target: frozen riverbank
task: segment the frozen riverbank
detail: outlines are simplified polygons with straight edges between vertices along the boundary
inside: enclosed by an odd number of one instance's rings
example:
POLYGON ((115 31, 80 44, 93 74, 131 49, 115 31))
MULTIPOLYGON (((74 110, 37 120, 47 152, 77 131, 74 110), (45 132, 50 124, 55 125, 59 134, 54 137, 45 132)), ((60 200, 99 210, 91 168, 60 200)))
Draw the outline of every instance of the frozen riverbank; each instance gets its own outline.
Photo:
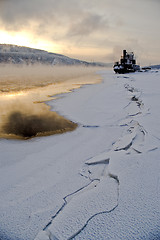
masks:
POLYGON ((1 150, 0 189, 0 239, 41 239, 45 240, 54 239, 154 239, 160 238, 160 209, 159 205, 160 193, 159 184, 160 174, 159 151, 160 132, 159 128, 160 116, 158 109, 160 94, 159 72, 138 73, 126 75, 116 75, 109 71, 101 71, 104 80, 101 84, 85 86, 70 93, 61 95, 59 99, 49 102, 52 109, 73 121, 78 123, 79 127, 74 131, 65 134, 33 139, 25 142, 1 140, 0 145, 1 150))

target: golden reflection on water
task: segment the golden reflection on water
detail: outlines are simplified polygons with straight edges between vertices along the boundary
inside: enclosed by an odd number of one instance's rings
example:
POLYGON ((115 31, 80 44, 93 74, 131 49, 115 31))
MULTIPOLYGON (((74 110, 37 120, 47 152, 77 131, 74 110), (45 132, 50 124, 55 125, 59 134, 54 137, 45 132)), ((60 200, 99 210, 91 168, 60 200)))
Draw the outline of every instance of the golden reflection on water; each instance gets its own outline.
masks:
POLYGON ((27 94, 26 92, 22 91, 19 92, 7 93, 2 94, 1 97, 3 97, 8 98, 6 97, 10 98, 19 96, 23 96, 27 94))

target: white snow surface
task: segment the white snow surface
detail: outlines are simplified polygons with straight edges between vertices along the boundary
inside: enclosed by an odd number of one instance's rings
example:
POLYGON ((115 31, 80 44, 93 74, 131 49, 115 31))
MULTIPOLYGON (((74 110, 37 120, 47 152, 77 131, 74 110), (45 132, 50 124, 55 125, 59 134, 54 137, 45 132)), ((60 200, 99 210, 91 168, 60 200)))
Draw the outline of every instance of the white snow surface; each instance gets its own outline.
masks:
POLYGON ((59 135, 37 138, 25 141, 0 139, 0 240, 45 240, 88 239, 93 240, 102 239, 146 239, 151 240, 160 239, 160 113, 159 109, 160 95, 160 72, 154 71, 121 75, 117 75, 107 69, 99 72, 103 78, 102 84, 86 85, 67 94, 61 94, 60 98, 47 102, 53 110, 79 124, 78 128, 74 131, 59 135))

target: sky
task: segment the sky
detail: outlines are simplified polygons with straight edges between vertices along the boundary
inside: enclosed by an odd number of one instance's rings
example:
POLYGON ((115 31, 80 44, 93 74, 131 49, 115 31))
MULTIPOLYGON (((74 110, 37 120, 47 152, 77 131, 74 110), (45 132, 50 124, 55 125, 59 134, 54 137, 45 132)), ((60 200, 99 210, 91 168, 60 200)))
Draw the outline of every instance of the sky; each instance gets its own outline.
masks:
POLYGON ((160 19, 160 0, 0 0, 0 43, 13 44, 41 49, 56 53, 67 55, 67 56, 89 61, 113 62, 119 60, 123 49, 134 52, 137 59, 137 63, 142 65, 153 64, 160 64, 160 33, 159 29, 160 19))

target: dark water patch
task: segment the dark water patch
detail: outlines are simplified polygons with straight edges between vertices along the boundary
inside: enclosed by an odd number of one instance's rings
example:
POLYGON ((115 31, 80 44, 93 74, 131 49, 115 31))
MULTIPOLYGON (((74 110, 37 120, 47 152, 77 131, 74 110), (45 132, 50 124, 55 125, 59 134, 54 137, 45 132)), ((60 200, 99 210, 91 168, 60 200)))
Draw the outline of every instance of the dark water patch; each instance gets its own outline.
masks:
POLYGON ((52 135, 54 134, 61 133, 74 130, 77 126, 77 124, 61 116, 54 112, 48 112, 48 114, 28 114, 23 113, 20 111, 14 111, 9 114, 5 123, 2 127, 2 131, 5 136, 5 138, 11 138, 28 139, 33 137, 42 136, 52 135))

